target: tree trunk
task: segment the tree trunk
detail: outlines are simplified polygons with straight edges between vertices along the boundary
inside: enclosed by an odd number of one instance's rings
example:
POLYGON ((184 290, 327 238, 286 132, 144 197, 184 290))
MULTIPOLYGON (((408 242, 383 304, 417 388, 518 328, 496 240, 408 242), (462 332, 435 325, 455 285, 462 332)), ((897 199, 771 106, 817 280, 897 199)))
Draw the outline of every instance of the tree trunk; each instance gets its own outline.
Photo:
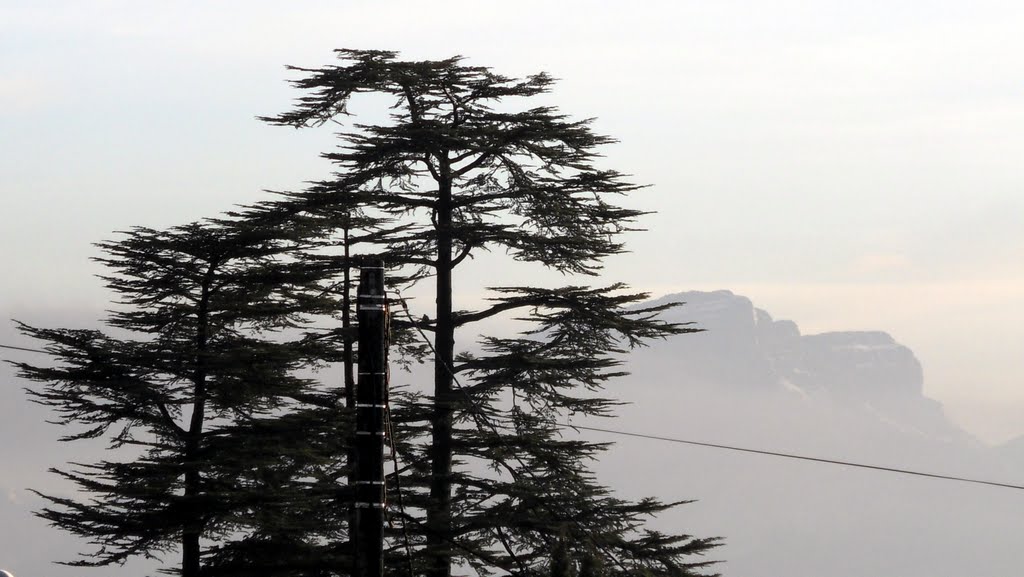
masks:
POLYGON ((449 162, 442 157, 439 172, 439 196, 437 204, 436 319, 435 327, 434 400, 432 423, 430 505, 427 512, 428 537, 427 544, 432 557, 429 570, 430 577, 451 577, 451 554, 450 550, 452 531, 451 507, 452 503, 451 473, 452 459, 452 401, 454 338, 454 326, 452 316, 452 256, 453 248, 452 223, 452 188, 449 162))
POLYGON ((206 386, 206 350, 208 345, 209 303, 209 294, 214 274, 215 265, 211 264, 203 280, 201 299, 197 313, 196 344, 195 366, 193 376, 193 408, 186 440, 184 492, 185 514, 182 520, 182 577, 199 577, 201 552, 200 545, 200 537, 202 532, 201 511, 196 507, 195 500, 200 492, 199 452, 205 416, 206 386))
POLYGON ((200 532, 185 527, 182 537, 182 577, 198 577, 200 572, 200 532))

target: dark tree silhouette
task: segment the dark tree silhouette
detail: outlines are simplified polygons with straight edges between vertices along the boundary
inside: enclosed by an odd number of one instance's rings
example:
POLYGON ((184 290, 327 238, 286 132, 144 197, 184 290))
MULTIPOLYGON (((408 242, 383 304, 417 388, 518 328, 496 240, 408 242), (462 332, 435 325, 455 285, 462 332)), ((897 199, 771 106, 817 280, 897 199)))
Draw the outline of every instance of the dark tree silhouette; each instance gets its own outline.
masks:
POLYGON ((47 497, 52 504, 39 515, 97 545, 95 553, 71 564, 100 565, 180 549, 183 577, 254 575, 321 577, 348 574, 352 543, 347 524, 349 457, 353 378, 318 381, 309 369, 351 359, 349 271, 362 255, 385 258, 393 290, 392 349, 398 361, 431 365, 431 381, 393 390, 389 412, 394 469, 387 479, 389 514, 385 559, 390 572, 448 577, 456 564, 480 573, 537 577, 579 569, 584 575, 700 575, 717 540, 646 531, 647 518, 677 504, 619 499, 597 482, 588 465, 606 445, 565 438, 561 423, 566 415, 609 416, 617 402, 600 392, 621 372, 622 355, 643 342, 696 330, 657 320, 665 306, 642 307, 647 296, 618 283, 590 286, 583 282, 599 274, 603 258, 622 252, 621 237, 642 213, 615 204, 638 187, 616 171, 597 167, 597 148, 613 141, 548 106, 516 107, 515 102, 546 93, 553 81, 544 73, 517 80, 453 59, 408 63, 392 52, 341 50, 339 65, 299 70, 302 95, 293 110, 265 121, 294 127, 344 122, 352 96, 365 92, 372 103, 388 100, 390 119, 376 124, 353 124, 340 135, 342 147, 325 155, 337 164, 334 177, 212 220, 163 231, 135 228, 119 241, 103 243, 108 284, 124 305, 110 315, 107 332, 22 326, 24 333, 47 342, 57 366, 18 365, 21 375, 36 382, 34 400, 55 408, 62 424, 86 426, 65 439, 108 437, 113 447, 135 449, 124 461, 83 464, 56 471, 85 491, 82 498, 47 497), (562 273, 571 283, 560 287, 500 285, 496 269, 489 304, 475 309, 457 308, 454 270, 486 251, 562 273), (464 337, 479 322, 503 316, 518 319, 522 332, 510 337, 464 337), (430 282, 432 307, 422 309, 402 296, 430 282), (328 319, 341 329, 308 324, 315 318, 328 319))
POLYGON ((220 550, 234 550, 230 543, 241 531, 254 540, 300 550, 311 544, 289 539, 335 523, 318 505, 337 493, 337 476, 328 465, 344 446, 337 432, 345 427, 345 414, 336 410, 336 394, 319 390, 301 372, 338 357, 335 337, 306 338, 301 332, 308 317, 337 310, 338 304, 318 288, 324 274, 335 274, 330 265, 313 266, 278 257, 307 241, 298 227, 250 228, 232 221, 208 221, 161 231, 135 227, 120 240, 99 244, 106 255, 97 259, 111 270, 105 281, 122 301, 106 322, 109 331, 41 328, 20 324, 23 333, 46 342, 55 365, 17 364, 21 376, 40 384, 30 389, 31 399, 55 409, 58 423, 73 428, 62 440, 106 438, 125 460, 75 464, 69 469, 53 469, 84 492, 81 497, 44 496, 51 506, 37 513, 54 525, 86 538, 97 550, 67 564, 82 566, 100 566, 174 550, 182 553, 181 567, 168 571, 188 577, 205 576, 203 542, 221 541, 220 550))
MULTIPOLYGON (((433 279, 432 307, 396 319, 397 326, 431 334, 432 384, 407 403, 393 402, 396 448, 404 466, 390 481, 392 505, 398 480, 404 489, 404 512, 395 512, 409 527, 416 573, 449 577, 454 563, 470 566, 481 573, 543 574, 562 527, 572 556, 597 555, 609 574, 692 575, 708 563, 696 557, 715 545, 715 540, 645 532, 643 519, 671 506, 649 498, 634 503, 616 498, 594 480, 587 464, 604 446, 562 437, 559 422, 566 414, 607 415, 616 401, 598 395, 610 378, 621 375, 621 353, 646 341, 695 330, 655 319, 660 309, 637 306, 647 297, 620 284, 591 287, 578 282, 563 287, 494 286, 489 306, 471 311, 456 307, 454 270, 485 250, 580 278, 597 276, 603 258, 624 251, 620 238, 642 213, 616 205, 619 198, 640 188, 615 171, 597 167, 597 148, 613 140, 592 132, 590 120, 572 120, 551 106, 514 107, 515 102, 548 92, 553 80, 544 73, 516 80, 454 58, 438 61, 402 62, 394 52, 339 50, 340 64, 316 69, 292 68, 302 76, 292 83, 304 92, 292 110, 264 121, 296 127, 345 122, 352 97, 366 92, 369 104, 388 100, 390 118, 382 123, 350 124, 337 150, 324 154, 337 165, 333 177, 244 212, 252 222, 272 222, 297 216, 326 223, 322 234, 329 237, 337 214, 355 212, 402 224, 385 232, 368 231, 369 250, 385 257, 393 274, 404 275, 395 288, 401 294, 411 282, 433 279), (456 347, 457 338, 476 322, 504 314, 529 324, 517 337, 488 337, 456 347)), ((392 559, 398 564, 404 545, 397 532, 390 542, 392 559)))

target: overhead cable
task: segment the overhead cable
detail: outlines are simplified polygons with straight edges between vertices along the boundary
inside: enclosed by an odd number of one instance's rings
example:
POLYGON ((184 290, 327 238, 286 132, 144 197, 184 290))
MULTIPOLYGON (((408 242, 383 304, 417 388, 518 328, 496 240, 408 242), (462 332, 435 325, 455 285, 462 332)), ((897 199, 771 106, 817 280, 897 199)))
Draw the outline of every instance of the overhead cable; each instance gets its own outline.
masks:
MULTIPOLYGON (((1024 485, 985 480, 981 479, 938 474, 914 470, 817 457, 714 443, 696 441, 651 434, 640 433, 566 423, 559 423, 560 427, 638 438, 724 450, 821 463, 914 476, 976 484, 1020 490, 1024 490, 1024 485)), ((43 350, 0 344, 0 348, 46 354, 43 350)))
POLYGON ((1024 486, 1020 485, 963 477, 952 476, 906 469, 874 465, 794 454, 719 444, 687 440, 662 436, 564 423, 561 427, 583 430, 661 441, 756 454, 822 463, 909 475, 979 484, 1012 489, 1024 490, 1024 486))

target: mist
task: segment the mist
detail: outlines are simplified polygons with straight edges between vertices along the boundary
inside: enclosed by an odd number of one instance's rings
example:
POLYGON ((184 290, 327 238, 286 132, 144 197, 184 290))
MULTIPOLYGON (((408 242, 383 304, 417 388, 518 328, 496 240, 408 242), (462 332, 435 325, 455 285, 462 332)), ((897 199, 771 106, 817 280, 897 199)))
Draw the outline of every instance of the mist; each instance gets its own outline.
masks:
MULTIPOLYGON (((941 404, 925 395, 924 369, 912 351, 882 331, 852 331, 805 335, 793 320, 777 320, 742 295, 723 290, 669 294, 649 304, 685 303, 663 314, 667 321, 692 323, 703 331, 651 343, 622 357, 630 375, 613 381, 604 394, 624 402, 615 419, 566 419, 573 425, 932 474, 1024 485, 1024 439, 996 446, 978 440, 947 417, 941 404)), ((656 497, 666 502, 687 501, 652 521, 651 527, 703 537, 722 536, 725 543, 709 555, 723 575, 817 577, 900 575, 904 577, 1005 576, 1024 565, 1024 554, 1017 541, 1024 512, 1024 495, 1019 490, 673 442, 567 427, 563 435, 614 443, 594 466, 600 479, 625 498, 656 497)), ((3 460, 10 465, 0 484, 6 566, 18 574, 81 575, 83 570, 48 565, 55 560, 70 560, 85 545, 30 516, 44 503, 26 488, 59 494, 70 490, 45 469, 104 455, 103 443, 57 443, 58 428, 46 424, 46 410, 28 402, 8 366, 0 377, 0 435, 5 439, 3 460)), ((134 575, 159 565, 142 560, 124 567, 95 570, 111 576, 134 575)), ((414 366, 412 372, 396 371, 391 384, 416 386, 424 378, 414 366)), ((8 327, 3 342, 33 345, 16 339, 8 327)), ((39 361, 33 354, 4 351, 8 358, 18 355, 39 361)), ((39 318, 35 321, 68 322, 68 318, 39 318)))
MULTIPOLYGON (((1020 163, 1024 150, 1024 4, 1009 1, 763 2, 743 0, 618 3, 520 1, 515 3, 320 1, 294 6, 268 1, 147 3, 55 0, 0 4, 0 238, 4 259, 0 298, 2 316, 45 326, 95 326, 110 296, 97 278, 96 243, 134 225, 162 228, 213 215, 325 177, 333 168, 319 155, 337 145, 333 129, 290 131, 254 121, 287 109, 295 96, 285 65, 316 67, 332 62, 335 47, 395 50, 411 61, 465 55, 466 61, 513 77, 544 71, 561 80, 542 100, 619 141, 603 150, 602 164, 650 186, 623 200, 628 207, 650 212, 625 239, 630 252, 610 258, 598 283, 625 281, 637 289, 689 303, 669 315, 707 330, 655 343, 628 356, 629 376, 612 384, 606 395, 624 400, 618 418, 578 424, 675 438, 1018 484, 1024 479, 1024 201, 1020 163)), ((1024 531, 1023 493, 1013 490, 586 431, 564 433, 616 443, 595 467, 622 494, 695 501, 657 519, 656 526, 726 540, 712 555, 725 576, 1002 576, 1019 574, 1024 558, 1013 541, 1024 531)), ((70 491, 45 469, 108 456, 101 444, 61 444, 45 410, 29 402, 9 365, 0 368, 0 565, 20 577, 138 576, 157 566, 152 562, 88 571, 51 565, 84 549, 83 544, 30 515, 43 504, 31 491, 70 491)), ((565 280, 508 265, 502 254, 460 266, 460 307, 479 301, 498 270, 519 284, 540 285, 565 280)), ((0 344, 34 346, 0 322, 0 344)), ((38 355, 4 349, 0 357, 28 361, 38 355)), ((511 330, 495 322, 486 331, 511 330)))

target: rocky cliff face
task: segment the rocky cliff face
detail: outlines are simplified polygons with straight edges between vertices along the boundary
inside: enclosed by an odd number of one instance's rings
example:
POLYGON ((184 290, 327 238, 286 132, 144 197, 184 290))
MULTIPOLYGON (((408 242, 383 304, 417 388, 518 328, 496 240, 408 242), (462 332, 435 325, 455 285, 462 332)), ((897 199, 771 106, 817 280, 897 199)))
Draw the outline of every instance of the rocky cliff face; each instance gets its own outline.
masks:
POLYGON ((923 380, 922 368, 912 351, 883 332, 835 332, 803 336, 794 321, 774 320, 768 312, 754 307, 749 299, 724 290, 711 292, 687 292, 664 297, 654 302, 686 302, 684 306, 667 313, 666 318, 676 321, 691 321, 706 332, 669 341, 679 364, 688 366, 691 378, 727 386, 798 389, 806 393, 823 390, 838 394, 870 397, 880 395, 921 395, 923 380))
POLYGON ((820 387, 836 393, 867 396, 890 395, 920 396, 922 392, 923 376, 921 365, 909 349, 895 342, 891 336, 883 332, 834 332, 800 337, 795 346, 799 352, 799 358, 793 359, 790 365, 783 367, 789 372, 786 376, 799 386, 820 387))
MULTIPOLYGON (((794 322, 775 319, 745 298, 726 291, 672 294, 654 302, 685 301, 686 305, 667 312, 669 321, 693 322, 705 332, 674 337, 628 355, 625 368, 633 374, 610 387, 609 396, 629 402, 620 408, 621 419, 594 425, 673 438, 1019 484, 1024 476, 1024 439, 998 450, 983 446, 945 417, 941 405, 923 394, 923 369, 911 350, 883 332, 837 332, 804 336, 794 322)), ((709 557, 727 561, 716 569, 726 575, 863 577, 867 575, 899 575, 904 577, 1003 576, 1024 565, 1024 553, 1018 545, 1022 516, 1013 491, 947 481, 629 437, 585 432, 593 439, 616 443, 601 461, 598 476, 629 496, 657 495, 664 499, 700 500, 665 513, 658 521, 674 531, 726 536, 726 545, 709 557)))
POLYGON ((661 341, 631 356, 630 369, 638 380, 736 395, 739 400, 755 392, 762 403, 766 397, 795 409, 803 404, 803 414, 841 415, 861 426, 895 430, 903 434, 939 440, 973 442, 970 437, 946 418, 939 403, 923 395, 923 368, 911 350, 883 331, 834 332, 803 335, 794 321, 773 319, 768 312, 755 307, 748 298, 723 290, 711 292, 685 292, 660 298, 652 303, 682 302, 686 305, 668 311, 664 318, 677 322, 692 322, 704 332, 661 341))

